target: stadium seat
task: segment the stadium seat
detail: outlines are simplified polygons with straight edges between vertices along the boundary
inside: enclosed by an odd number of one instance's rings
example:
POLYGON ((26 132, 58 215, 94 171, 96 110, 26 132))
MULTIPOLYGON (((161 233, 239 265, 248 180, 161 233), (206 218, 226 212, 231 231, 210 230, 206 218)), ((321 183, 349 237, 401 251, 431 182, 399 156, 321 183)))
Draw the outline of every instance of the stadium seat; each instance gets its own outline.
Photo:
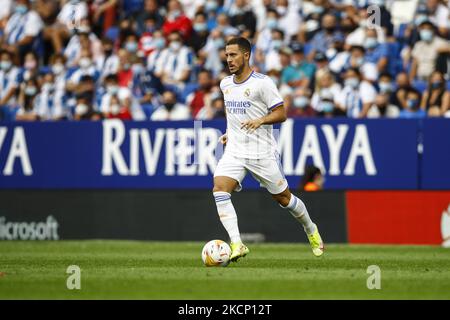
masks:
POLYGON ((105 37, 110 39, 110 40, 114 41, 118 38, 119 34, 119 28, 115 26, 111 26, 107 31, 106 30, 105 37))
POLYGON ((414 80, 412 86, 413 84, 413 87, 422 93, 426 90, 427 86, 427 85, 426 81, 418 80, 414 80))

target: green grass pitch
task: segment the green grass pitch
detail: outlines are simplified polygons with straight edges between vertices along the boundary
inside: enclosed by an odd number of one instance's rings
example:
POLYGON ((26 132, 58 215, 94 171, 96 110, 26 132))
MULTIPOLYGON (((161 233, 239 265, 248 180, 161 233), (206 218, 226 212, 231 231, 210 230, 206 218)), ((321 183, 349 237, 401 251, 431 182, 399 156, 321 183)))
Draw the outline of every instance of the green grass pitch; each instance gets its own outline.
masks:
POLYGON ((438 247, 418 246, 379 246, 327 245, 324 257, 315 259, 307 245, 291 244, 249 244, 250 254, 245 258, 225 268, 205 268, 200 260, 203 243, 175 242, 107 241, 98 240, 94 241, 28 242, 0 242, 0 299, 450 299, 450 250, 438 247), (81 269, 81 290, 67 290, 66 283, 68 276, 66 270, 69 265, 78 265, 81 269), (378 265, 381 270, 381 290, 369 290, 366 283, 369 276, 366 268, 371 265, 378 265))

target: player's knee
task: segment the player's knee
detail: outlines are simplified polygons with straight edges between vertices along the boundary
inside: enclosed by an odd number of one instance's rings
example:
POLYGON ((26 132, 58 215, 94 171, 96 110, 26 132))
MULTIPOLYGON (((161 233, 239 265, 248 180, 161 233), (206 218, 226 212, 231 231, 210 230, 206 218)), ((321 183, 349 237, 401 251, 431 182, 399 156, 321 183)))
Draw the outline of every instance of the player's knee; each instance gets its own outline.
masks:
POLYGON ((282 194, 274 195, 273 196, 273 197, 280 205, 284 207, 288 206, 290 201, 291 195, 290 193, 280 193, 282 194))

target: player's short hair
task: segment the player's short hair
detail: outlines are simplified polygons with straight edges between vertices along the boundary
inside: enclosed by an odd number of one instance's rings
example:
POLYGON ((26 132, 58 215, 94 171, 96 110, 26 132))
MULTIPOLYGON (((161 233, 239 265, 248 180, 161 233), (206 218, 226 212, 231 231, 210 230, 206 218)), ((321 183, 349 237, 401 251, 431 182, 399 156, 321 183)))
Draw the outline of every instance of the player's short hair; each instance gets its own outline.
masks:
POLYGON ((250 55, 251 51, 251 46, 250 41, 243 37, 234 37, 227 41, 226 46, 233 45, 238 45, 239 49, 244 53, 248 52, 250 55))

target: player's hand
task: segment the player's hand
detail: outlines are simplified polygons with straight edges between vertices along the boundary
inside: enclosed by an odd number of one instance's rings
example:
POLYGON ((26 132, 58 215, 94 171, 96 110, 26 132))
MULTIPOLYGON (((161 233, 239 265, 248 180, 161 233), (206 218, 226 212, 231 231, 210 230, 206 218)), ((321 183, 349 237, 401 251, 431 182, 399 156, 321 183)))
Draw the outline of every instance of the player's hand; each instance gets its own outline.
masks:
POLYGON ((224 145, 227 143, 227 134, 222 135, 219 139, 219 142, 224 145))
POLYGON ((243 129, 247 130, 248 133, 252 133, 253 131, 257 129, 263 124, 263 120, 260 118, 252 120, 247 120, 243 122, 241 122, 241 129, 243 129))

